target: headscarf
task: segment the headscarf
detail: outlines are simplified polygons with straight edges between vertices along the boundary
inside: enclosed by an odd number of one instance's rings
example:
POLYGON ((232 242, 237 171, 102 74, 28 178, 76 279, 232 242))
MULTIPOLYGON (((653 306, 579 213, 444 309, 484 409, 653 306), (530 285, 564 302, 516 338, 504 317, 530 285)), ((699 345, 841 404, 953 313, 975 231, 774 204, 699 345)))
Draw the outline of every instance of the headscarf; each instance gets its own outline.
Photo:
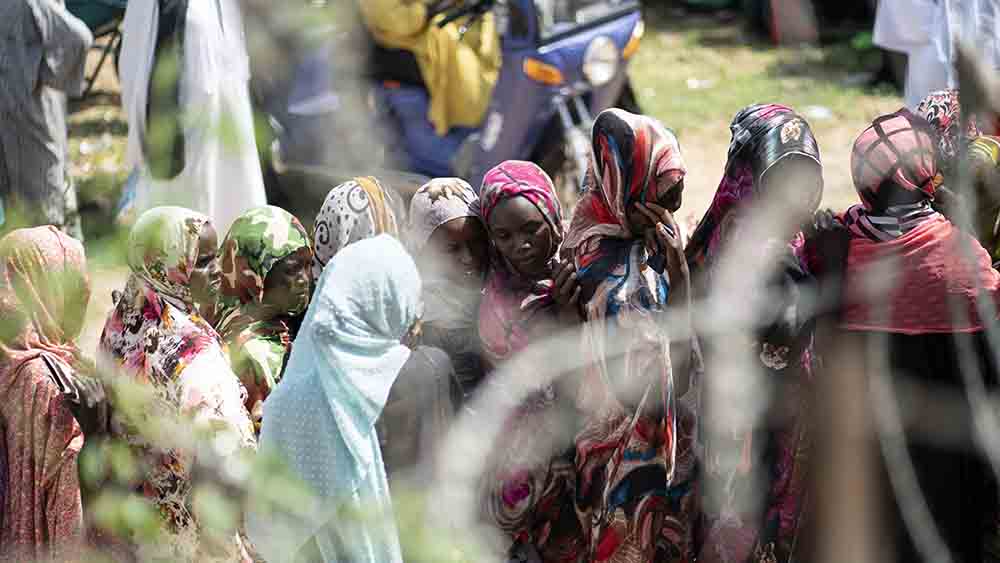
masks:
MULTIPOLYGON (((479 218, 472 206, 478 197, 466 181, 456 178, 438 178, 430 181, 420 188, 411 198, 407 242, 412 252, 417 255, 424 249, 435 230, 451 220, 466 217, 479 218)), ((424 279, 424 297, 425 307, 424 322, 438 324, 445 328, 474 330, 478 312, 480 291, 467 289, 422 272, 424 279)))
POLYGON ((83 247, 81 243, 51 226, 14 230, 0 240, 0 307, 5 323, 0 353, 5 363, 11 362, 18 364, 37 356, 39 352, 48 352, 76 367, 84 361, 75 341, 81 332, 90 295, 90 287, 83 247))
POLYGON ((856 140, 852 156, 853 178, 862 203, 849 208, 843 218, 852 235, 845 275, 845 305, 841 322, 846 329, 912 334, 979 331, 983 325, 975 308, 980 288, 993 295, 998 287, 998 273, 992 269, 990 256, 978 243, 929 206, 942 179, 939 169, 940 154, 930 129, 924 120, 904 109, 876 119, 856 140), (866 291, 876 279, 887 288, 875 299, 866 291), (913 202, 899 205, 894 201, 913 202))
POLYGON ((943 178, 938 169, 939 158, 931 131, 923 120, 903 108, 898 112, 877 118, 856 140, 852 154, 852 177, 862 203, 849 209, 845 216, 847 225, 855 235, 881 241, 892 240, 920 225, 924 220, 939 215, 929 206, 943 178))
POLYGON ((658 201, 665 193, 658 190, 671 190, 687 174, 677 137, 654 119, 612 108, 601 113, 593 126, 593 158, 588 190, 576 207, 564 247, 575 250, 574 257, 581 283, 594 285, 593 297, 587 303, 588 317, 596 321, 615 314, 639 292, 645 292, 644 301, 650 305, 665 303, 667 288, 664 278, 646 270, 646 264, 653 261, 642 240, 643 234, 634 230, 627 217, 628 211, 634 204, 658 201), (662 176, 666 176, 666 182, 656 182, 662 176), (630 288, 626 293, 618 290, 624 287, 630 288))
POLYGON ((943 173, 947 176, 953 169, 955 160, 958 156, 962 137, 967 142, 981 135, 979 128, 974 119, 969 119, 964 131, 962 127, 962 115, 958 89, 948 89, 933 92, 927 95, 918 105, 915 113, 926 120, 935 130, 939 153, 939 165, 943 173))
MULTIPOLYGON (((411 351, 399 342, 421 314, 421 282, 415 264, 400 243, 390 236, 380 235, 345 248, 329 264, 319 281, 314 301, 306 316, 283 380, 266 401, 261 440, 263 449, 280 455, 326 506, 363 502, 361 509, 391 510, 387 481, 375 425, 386 403, 390 389, 411 351)), ((267 559, 274 539, 284 542, 275 559, 287 558, 325 527, 342 525, 325 519, 289 527, 290 537, 272 536, 269 523, 251 527, 251 535, 267 559)), ((344 559, 363 561, 400 561, 397 539, 388 537, 376 542, 363 528, 346 547, 349 551, 370 549, 368 556, 344 559)), ((390 529, 391 515, 379 519, 390 529)), ((395 536, 395 529, 384 532, 395 536)))
POLYGON ((420 252, 438 227, 454 219, 466 217, 479 217, 471 207, 478 197, 467 182, 458 178, 437 178, 429 181, 416 191, 410 203, 409 224, 407 236, 408 246, 415 252, 420 252))
POLYGON ((300 310, 283 311, 270 318, 256 318, 253 314, 253 306, 261 304, 264 297, 265 281, 272 268, 280 261, 292 255, 302 254, 311 259, 312 252, 307 231, 293 215, 277 207, 265 206, 248 211, 237 218, 223 242, 221 251, 222 283, 217 329, 225 345, 232 367, 248 390, 248 409, 259 426, 259 404, 279 381, 286 356, 291 346, 292 335, 288 320, 303 313, 308 302, 303 302, 300 310))
POLYGON ((360 177, 334 187, 327 196, 315 220, 314 237, 313 277, 318 280, 324 267, 332 257, 349 244, 384 233, 397 236, 398 232, 396 215, 394 211, 391 194, 373 177, 360 177))
MULTIPOLYGON (((494 361, 503 360, 527 345, 529 336, 528 325, 536 314, 550 309, 554 303, 551 271, 544 279, 526 279, 494 248, 491 253, 490 267, 485 285, 483 301, 480 307, 479 328, 484 350, 494 361)), ((522 161, 506 161, 491 169, 484 177, 479 200, 474 208, 488 230, 492 214, 500 203, 514 197, 523 197, 534 205, 552 230, 552 247, 547 251, 550 261, 556 257, 564 234, 561 206, 552 181, 544 171, 533 163, 522 161)))
POLYGON ((576 207, 564 247, 568 249, 576 248, 592 237, 606 237, 626 239, 641 237, 642 233, 634 232, 627 218, 628 210, 638 203, 655 202, 665 194, 658 190, 670 190, 687 174, 677 137, 655 119, 617 109, 608 109, 599 115, 592 129, 593 157, 587 180, 587 192, 576 207), (663 182, 656 182, 662 176, 667 179, 663 182))
MULTIPOLYGON (((794 156, 812 161, 821 169, 819 146, 808 123, 790 108, 775 104, 749 105, 736 114, 730 126, 732 137, 724 174, 711 204, 692 235, 685 249, 686 256, 693 273, 711 265, 718 256, 724 243, 734 235, 736 225, 759 195, 765 174, 774 166, 786 158, 794 156)), ((802 255, 803 237, 797 234, 791 244, 797 257, 804 260, 802 255)), ((818 193, 804 194, 814 209, 819 205, 822 195, 821 189, 818 193)))
POLYGON ((201 232, 210 219, 200 213, 177 207, 159 207, 150 210, 139 217, 131 231, 128 243, 127 260, 131 274, 113 312, 108 318, 101 341, 102 349, 127 371, 144 379, 170 381, 202 352, 218 343, 218 334, 196 313, 190 290, 190 275, 196 268, 201 232), (146 337, 156 334, 155 347, 150 347, 146 337))

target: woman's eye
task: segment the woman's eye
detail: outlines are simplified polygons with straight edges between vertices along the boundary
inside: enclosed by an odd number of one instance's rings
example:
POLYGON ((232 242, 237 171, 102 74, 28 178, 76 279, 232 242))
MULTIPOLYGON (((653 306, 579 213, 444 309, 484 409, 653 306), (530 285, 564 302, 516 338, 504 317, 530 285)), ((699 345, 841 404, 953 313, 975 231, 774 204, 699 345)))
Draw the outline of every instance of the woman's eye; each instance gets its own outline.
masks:
POLYGON ((202 268, 206 267, 211 264, 215 257, 210 256, 206 256, 199 259, 195 266, 198 268, 202 268))
POLYGON ((506 232, 499 232, 495 233, 496 238, 500 240, 505 240, 509 238, 509 234, 506 232))

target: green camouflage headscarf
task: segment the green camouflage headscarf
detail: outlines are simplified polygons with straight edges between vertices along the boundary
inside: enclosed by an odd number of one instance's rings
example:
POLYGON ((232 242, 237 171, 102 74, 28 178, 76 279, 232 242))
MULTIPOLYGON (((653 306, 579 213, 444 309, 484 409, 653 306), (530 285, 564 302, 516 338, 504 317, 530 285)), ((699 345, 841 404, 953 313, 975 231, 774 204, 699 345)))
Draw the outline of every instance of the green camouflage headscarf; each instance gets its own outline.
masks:
POLYGON ((259 433, 262 402, 280 379, 282 369, 291 345, 290 319, 301 314, 304 310, 287 311, 277 317, 261 319, 254 316, 255 305, 263 301, 266 276, 279 261, 300 252, 308 253, 306 264, 310 264, 312 253, 308 233, 294 216, 277 207, 265 206, 248 211, 237 218, 223 242, 220 252, 222 275, 221 294, 215 317, 218 331, 224 342, 232 367, 248 391, 247 407, 259 433))

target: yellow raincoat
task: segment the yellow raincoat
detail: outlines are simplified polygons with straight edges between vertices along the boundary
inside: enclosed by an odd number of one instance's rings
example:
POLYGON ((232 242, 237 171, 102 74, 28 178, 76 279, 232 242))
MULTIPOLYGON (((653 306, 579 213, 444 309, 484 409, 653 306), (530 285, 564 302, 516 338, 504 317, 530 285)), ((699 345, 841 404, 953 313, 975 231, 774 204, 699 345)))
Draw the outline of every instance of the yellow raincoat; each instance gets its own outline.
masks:
POLYGON ((493 14, 487 14, 476 22, 460 40, 459 35, 460 20, 441 28, 427 21, 427 4, 419 0, 359 0, 361 13, 376 42, 387 48, 408 50, 414 54, 430 96, 428 119, 433 124, 438 135, 445 135, 452 126, 477 127, 483 119, 499 74, 501 63, 501 46, 493 14))

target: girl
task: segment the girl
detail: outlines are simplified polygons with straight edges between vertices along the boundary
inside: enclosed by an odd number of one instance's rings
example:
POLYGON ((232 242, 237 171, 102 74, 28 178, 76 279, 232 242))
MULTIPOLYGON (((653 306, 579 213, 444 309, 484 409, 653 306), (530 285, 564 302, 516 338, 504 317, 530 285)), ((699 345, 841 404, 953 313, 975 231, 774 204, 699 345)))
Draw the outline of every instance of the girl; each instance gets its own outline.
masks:
POLYGON ((441 348, 452 358, 458 385, 456 400, 458 404, 473 391, 483 376, 481 348, 477 331, 477 321, 489 244, 485 229, 472 207, 478 198, 467 182, 456 178, 443 178, 430 181, 417 191, 410 203, 408 243, 424 279, 424 293, 425 311, 422 328, 421 342, 426 345, 441 348))
POLYGON ((262 403, 281 378, 287 355, 291 347, 298 319, 306 310, 311 294, 311 274, 312 252, 308 234, 296 218, 278 207, 267 206, 250 210, 237 218, 222 245, 221 266, 222 274, 221 297, 216 316, 216 325, 232 367, 248 393, 245 404, 259 434, 262 403))

